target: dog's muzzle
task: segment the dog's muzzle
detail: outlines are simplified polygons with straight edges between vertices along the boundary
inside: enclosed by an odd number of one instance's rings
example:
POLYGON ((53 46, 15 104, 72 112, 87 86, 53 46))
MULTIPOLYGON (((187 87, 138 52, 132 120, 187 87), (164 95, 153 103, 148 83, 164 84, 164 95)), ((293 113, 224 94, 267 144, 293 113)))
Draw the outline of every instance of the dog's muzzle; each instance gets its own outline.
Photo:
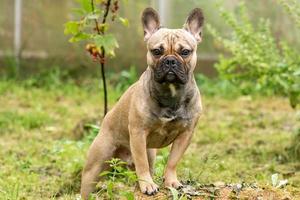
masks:
POLYGON ((183 63, 182 63, 174 56, 166 56, 162 61, 157 64, 159 65, 155 67, 154 73, 154 77, 157 82, 162 83, 166 82, 169 83, 178 83, 185 84, 187 81, 187 73, 184 67, 183 68, 183 63))

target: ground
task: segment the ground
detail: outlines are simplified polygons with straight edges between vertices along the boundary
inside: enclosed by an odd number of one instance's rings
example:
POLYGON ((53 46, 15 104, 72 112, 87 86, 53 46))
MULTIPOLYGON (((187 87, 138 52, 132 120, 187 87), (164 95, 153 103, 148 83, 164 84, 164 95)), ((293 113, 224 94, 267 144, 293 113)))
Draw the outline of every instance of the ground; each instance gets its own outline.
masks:
MULTIPOLYGON (((279 97, 241 96, 226 98, 217 95, 213 96, 206 96, 203 92, 204 111, 190 146, 178 168, 179 177, 188 187, 181 194, 181 200, 196 193, 195 199, 300 199, 300 161, 289 160, 286 149, 291 143, 295 131, 299 122, 299 117, 296 111, 290 108, 287 99, 279 97), (280 187, 279 182, 286 179, 288 183, 280 187)), ((57 85, 40 86, 31 81, 19 82, 7 80, 0 83, 0 199, 74 199, 78 197, 80 181, 80 171, 84 162, 87 149, 94 135, 87 132, 82 136, 83 126, 101 119, 102 111, 102 97, 96 81, 87 81, 83 84, 77 85, 73 83, 61 83, 57 85)), ((164 190, 154 197, 148 198, 137 191, 136 187, 124 186, 124 182, 112 187, 135 192, 136 199, 165 199, 172 194, 168 191, 164 190)), ((168 149, 162 149, 157 159, 156 170, 156 181, 161 184, 161 176, 167 155, 168 149)), ((110 88, 110 108, 116 102, 121 94, 110 88)), ((173 192, 173 199, 176 199, 173 192)))

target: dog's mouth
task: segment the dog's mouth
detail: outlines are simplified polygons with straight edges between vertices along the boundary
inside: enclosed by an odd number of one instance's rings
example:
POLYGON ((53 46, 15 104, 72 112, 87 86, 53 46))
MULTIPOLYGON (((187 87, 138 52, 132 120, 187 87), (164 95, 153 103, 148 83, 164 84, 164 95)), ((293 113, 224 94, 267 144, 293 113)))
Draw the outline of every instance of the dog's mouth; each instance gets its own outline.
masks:
POLYGON ((154 71, 154 79, 159 83, 174 83, 185 84, 187 81, 188 77, 185 72, 179 71, 174 71, 162 72, 158 72, 158 70, 157 69, 155 73, 154 71))
POLYGON ((167 73, 165 79, 166 81, 170 82, 174 82, 176 79, 176 74, 174 72, 170 71, 168 72, 167 73))
POLYGON ((161 83, 172 83, 185 84, 188 80, 188 74, 182 64, 179 64, 175 67, 171 68, 161 64, 161 65, 154 68, 154 78, 156 82, 161 83))

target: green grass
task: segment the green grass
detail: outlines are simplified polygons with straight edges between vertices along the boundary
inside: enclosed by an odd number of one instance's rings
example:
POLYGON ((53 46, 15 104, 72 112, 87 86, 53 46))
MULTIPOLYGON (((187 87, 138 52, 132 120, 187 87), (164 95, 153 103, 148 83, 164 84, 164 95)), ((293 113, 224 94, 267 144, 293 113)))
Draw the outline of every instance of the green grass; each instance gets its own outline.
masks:
MULTIPOLYGON (((31 80, 22 81, 0 80, 0 199, 74 199, 79 194, 80 171, 85 159, 87 149, 91 141, 91 136, 76 141, 74 127, 79 123, 101 119, 102 111, 102 98, 98 81, 86 79, 80 85, 70 81, 63 82, 57 81, 51 86, 51 78, 44 87, 31 80)), ((299 118, 294 110, 289 107, 288 99, 277 97, 262 97, 238 96, 227 98, 222 95, 206 95, 206 88, 202 93, 203 97, 204 111, 192 142, 188 150, 178 168, 178 174, 182 180, 204 184, 208 184, 220 181, 228 183, 255 183, 268 188, 271 184, 271 175, 278 172, 281 179, 288 179, 290 184, 281 191, 288 191, 294 195, 299 195, 300 179, 300 163, 296 159, 292 159, 285 149, 291 144, 293 136, 299 126, 299 118)), ((157 169, 157 174, 161 174, 167 151, 163 150, 158 158, 157 169)), ((110 87, 110 108, 116 102, 120 94, 110 87)), ((159 177, 155 179, 162 181, 159 177)))

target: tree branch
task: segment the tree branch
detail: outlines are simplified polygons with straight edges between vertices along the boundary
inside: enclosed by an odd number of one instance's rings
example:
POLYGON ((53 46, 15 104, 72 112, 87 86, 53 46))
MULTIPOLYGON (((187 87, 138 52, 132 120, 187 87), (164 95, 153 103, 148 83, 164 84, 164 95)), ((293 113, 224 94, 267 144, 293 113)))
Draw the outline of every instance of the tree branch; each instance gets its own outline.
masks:
POLYGON ((106 18, 107 18, 111 3, 111 0, 108 0, 106 4, 106 7, 105 12, 103 16, 102 24, 105 24, 106 20, 106 18))
MULTIPOLYGON (((98 20, 97 19, 93 20, 95 21, 96 29, 98 34, 100 35, 101 33, 99 29, 98 20)), ((95 13, 94 0, 91 0, 91 6, 93 15, 95 13)))
MULTIPOLYGON (((100 59, 101 69, 101 73, 103 82, 104 96, 104 117, 106 114, 108 109, 107 106, 107 90, 105 72, 105 50, 103 46, 101 46, 101 50, 100 54, 98 54, 100 59)), ((102 21, 102 24, 105 24, 106 22, 107 17, 110 9, 111 1, 112 0, 107 0, 107 1, 105 5, 105 10, 102 21)), ((104 29, 99 29, 98 19, 95 19, 96 30, 99 35, 104 35, 104 29)), ((95 1, 91 0, 91 5, 93 14, 95 11, 94 2, 95 1)))

